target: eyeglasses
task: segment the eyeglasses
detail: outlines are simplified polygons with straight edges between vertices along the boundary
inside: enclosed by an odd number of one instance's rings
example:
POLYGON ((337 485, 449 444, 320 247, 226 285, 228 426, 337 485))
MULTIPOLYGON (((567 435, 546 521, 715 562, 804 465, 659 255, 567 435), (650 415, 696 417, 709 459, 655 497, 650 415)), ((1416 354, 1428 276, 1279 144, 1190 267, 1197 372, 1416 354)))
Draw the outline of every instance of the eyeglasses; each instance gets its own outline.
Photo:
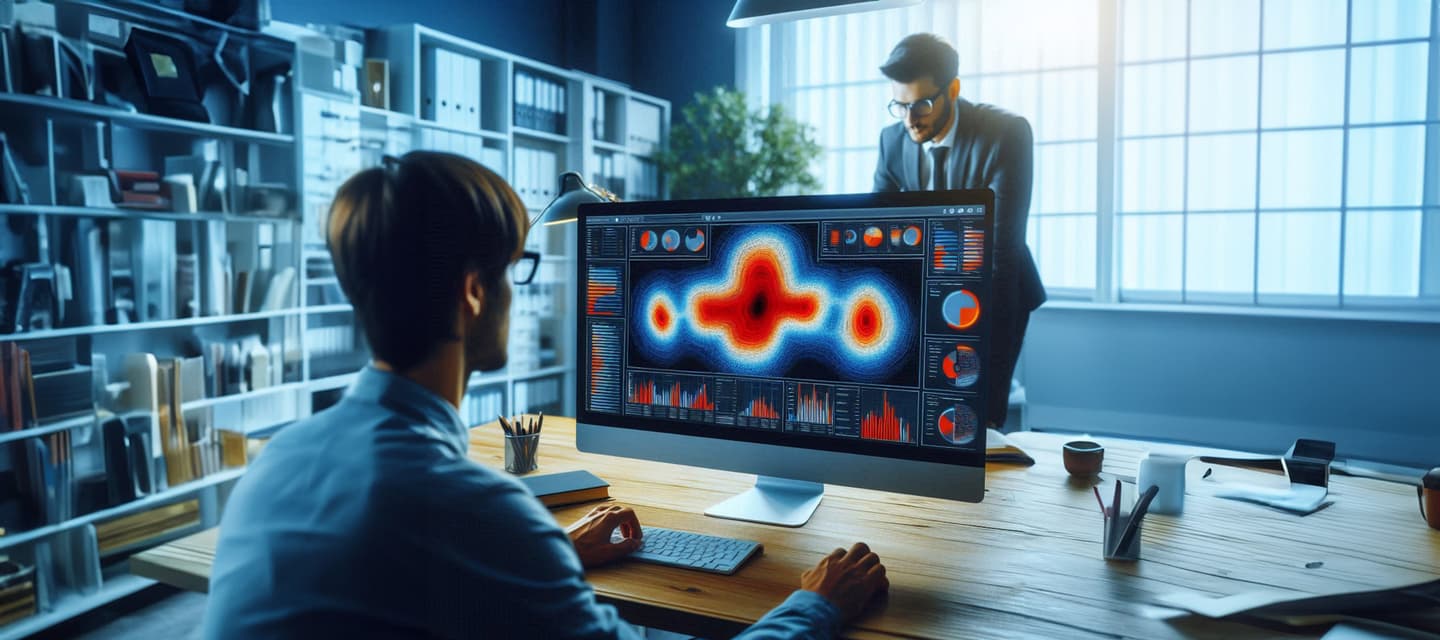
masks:
POLYGON ((928 98, 909 103, 903 103, 892 99, 888 104, 888 112, 897 119, 904 119, 909 113, 921 118, 933 112, 935 101, 946 93, 943 88, 928 98))
POLYGON ((513 284, 522 285, 530 284, 537 272, 542 253, 532 251, 524 251, 521 257, 507 268, 513 284))

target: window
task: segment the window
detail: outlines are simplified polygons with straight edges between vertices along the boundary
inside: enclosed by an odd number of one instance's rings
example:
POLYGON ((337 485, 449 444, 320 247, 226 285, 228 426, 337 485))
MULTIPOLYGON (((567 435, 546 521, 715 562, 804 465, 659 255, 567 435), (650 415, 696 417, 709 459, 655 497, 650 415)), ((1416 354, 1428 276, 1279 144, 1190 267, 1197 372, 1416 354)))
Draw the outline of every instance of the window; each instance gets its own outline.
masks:
POLYGON ((1035 172, 1028 240, 1052 297, 1096 300, 1322 307, 1440 306, 1440 51, 1436 51, 1437 0, 950 0, 901 9, 810 20, 747 30, 740 41, 751 64, 742 66, 742 84, 753 96, 784 104, 816 128, 825 151, 815 169, 828 193, 870 190, 880 130, 894 121, 885 111, 891 85, 877 70, 896 41, 910 33, 930 30, 947 38, 959 50, 962 97, 1003 107, 1029 119, 1035 131, 1035 172))

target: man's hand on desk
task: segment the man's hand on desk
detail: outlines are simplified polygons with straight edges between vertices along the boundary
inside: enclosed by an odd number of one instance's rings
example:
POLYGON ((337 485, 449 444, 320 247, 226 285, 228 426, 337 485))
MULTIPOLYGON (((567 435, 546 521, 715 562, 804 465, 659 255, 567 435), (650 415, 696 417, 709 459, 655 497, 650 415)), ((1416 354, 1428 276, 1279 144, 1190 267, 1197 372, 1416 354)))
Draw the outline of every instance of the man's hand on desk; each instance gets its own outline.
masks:
POLYGON ((567 528, 567 532, 583 565, 587 569, 603 565, 626 556, 641 548, 641 527, 635 512, 629 507, 611 504, 596 508, 567 528), (618 527, 623 538, 617 542, 612 542, 612 534, 618 527))
POLYGON ((863 543, 856 543, 849 551, 839 548, 826 557, 814 568, 801 575, 801 588, 822 595, 839 610, 843 619, 849 620, 859 615, 875 594, 887 591, 889 584, 885 569, 878 556, 863 543))

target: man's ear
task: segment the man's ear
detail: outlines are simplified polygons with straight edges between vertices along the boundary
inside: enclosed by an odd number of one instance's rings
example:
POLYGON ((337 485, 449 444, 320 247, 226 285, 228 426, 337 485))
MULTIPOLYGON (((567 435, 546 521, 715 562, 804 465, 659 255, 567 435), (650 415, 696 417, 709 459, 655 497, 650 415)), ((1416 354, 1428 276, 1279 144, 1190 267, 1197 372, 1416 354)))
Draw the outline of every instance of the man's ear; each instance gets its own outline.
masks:
POLYGON ((473 318, 478 317, 484 309, 486 291, 479 272, 471 271, 466 274, 463 287, 462 312, 473 318))
POLYGON ((953 79, 948 88, 948 96, 952 101, 958 98, 961 86, 960 80, 958 77, 953 79))

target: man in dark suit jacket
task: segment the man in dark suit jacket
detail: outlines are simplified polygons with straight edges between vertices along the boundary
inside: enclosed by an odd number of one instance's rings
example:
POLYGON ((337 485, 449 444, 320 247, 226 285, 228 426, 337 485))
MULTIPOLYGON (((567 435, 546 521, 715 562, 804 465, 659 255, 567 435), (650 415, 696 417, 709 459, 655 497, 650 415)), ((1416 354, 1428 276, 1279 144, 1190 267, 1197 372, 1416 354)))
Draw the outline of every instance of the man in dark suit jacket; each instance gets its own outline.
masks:
POLYGON ((1031 128, 1024 118, 986 104, 973 104, 959 97, 958 54, 947 42, 932 34, 915 34, 902 39, 880 70, 892 81, 893 99, 889 105, 891 113, 902 121, 881 130, 879 159, 874 178, 874 191, 900 191, 989 188, 995 192, 995 227, 990 237, 994 248, 993 288, 988 305, 991 313, 991 347, 987 365, 983 370, 991 413, 990 426, 1004 425, 1011 380, 1031 311, 1045 301, 1045 292, 1026 242, 1026 227, 1033 175, 1033 144, 1031 128))

